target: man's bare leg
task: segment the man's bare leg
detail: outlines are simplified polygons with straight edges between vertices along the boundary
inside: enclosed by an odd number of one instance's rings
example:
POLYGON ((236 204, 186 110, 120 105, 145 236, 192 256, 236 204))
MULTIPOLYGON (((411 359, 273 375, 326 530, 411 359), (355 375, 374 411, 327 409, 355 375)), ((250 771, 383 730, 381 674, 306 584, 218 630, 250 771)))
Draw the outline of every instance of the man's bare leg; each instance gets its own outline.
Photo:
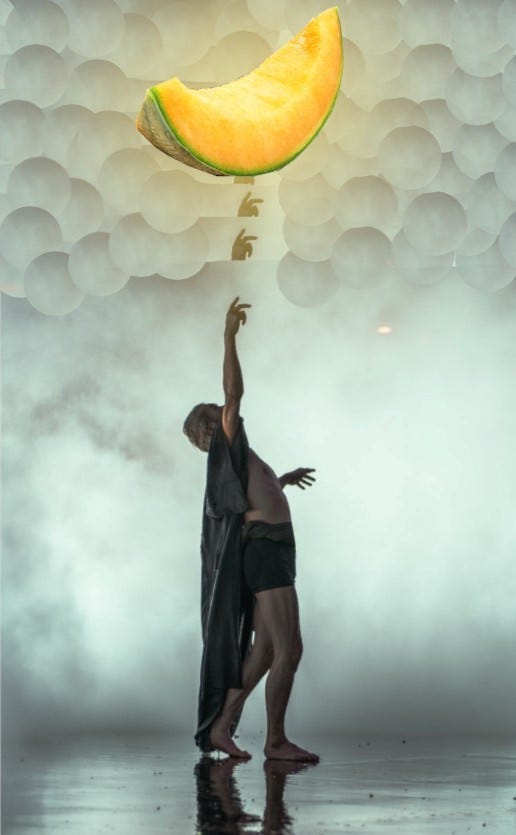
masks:
POLYGON ((270 668, 273 660, 273 648, 262 613, 258 599, 254 611, 253 627, 255 632, 254 641, 250 651, 243 661, 242 672, 242 689, 231 688, 227 690, 222 711, 213 723, 210 732, 210 741, 213 747, 223 751, 231 756, 248 758, 252 756, 248 752, 237 747, 230 735, 229 730, 234 717, 254 688, 270 668))
POLYGON ((286 710, 292 687, 295 673, 301 657, 303 648, 300 630, 297 594, 294 585, 261 591, 256 595, 261 607, 261 613, 266 621, 273 645, 274 657, 266 682, 265 692, 268 727, 264 752, 267 758, 318 762, 319 756, 290 742, 285 733, 284 723, 286 710))

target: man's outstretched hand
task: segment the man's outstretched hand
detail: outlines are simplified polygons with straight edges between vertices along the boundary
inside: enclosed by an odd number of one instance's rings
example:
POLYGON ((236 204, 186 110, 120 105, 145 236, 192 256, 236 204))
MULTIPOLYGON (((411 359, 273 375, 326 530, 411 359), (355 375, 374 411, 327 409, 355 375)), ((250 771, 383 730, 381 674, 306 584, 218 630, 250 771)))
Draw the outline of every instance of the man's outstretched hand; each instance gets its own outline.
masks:
POLYGON ((283 488, 286 485, 296 485, 304 490, 306 486, 311 486, 315 479, 310 473, 315 472, 315 468, 299 468, 291 472, 282 475, 279 480, 283 488))
POLYGON ((238 303, 239 297, 237 296, 231 304, 226 315, 226 333, 233 336, 237 334, 240 324, 245 325, 247 318, 245 308, 250 308, 251 304, 238 303))

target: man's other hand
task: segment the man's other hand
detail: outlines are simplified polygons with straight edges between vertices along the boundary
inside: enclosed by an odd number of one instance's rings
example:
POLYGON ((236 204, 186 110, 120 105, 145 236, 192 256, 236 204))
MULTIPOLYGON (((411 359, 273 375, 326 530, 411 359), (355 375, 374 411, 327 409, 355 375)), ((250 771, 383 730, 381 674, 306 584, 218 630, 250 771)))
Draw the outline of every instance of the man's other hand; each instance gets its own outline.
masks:
POLYGON ((247 318, 245 308, 250 308, 251 304, 238 303, 239 297, 237 296, 231 304, 226 315, 226 333, 230 335, 235 336, 238 332, 240 324, 245 325, 247 318))
POLYGON ((299 468, 291 472, 285 474, 279 479, 282 487, 288 484, 291 485, 296 485, 304 490, 306 486, 311 486, 315 479, 310 473, 315 472, 315 468, 299 468))

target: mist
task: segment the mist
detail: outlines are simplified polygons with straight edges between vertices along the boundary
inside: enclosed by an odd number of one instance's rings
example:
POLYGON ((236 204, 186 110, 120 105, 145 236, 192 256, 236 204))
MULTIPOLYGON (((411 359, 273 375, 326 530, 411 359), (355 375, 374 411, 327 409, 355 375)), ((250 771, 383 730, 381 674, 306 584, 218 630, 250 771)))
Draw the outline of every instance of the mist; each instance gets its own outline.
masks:
MULTIPOLYGON (((333 299, 314 308, 293 308, 264 264, 247 276, 209 265, 187 283, 132 279, 122 291, 108 298, 88 297, 78 309, 62 319, 42 315, 19 299, 2 300, 3 380, 3 491, 4 735, 29 737, 55 731, 122 728, 194 731, 201 650, 200 605, 200 535, 206 459, 182 434, 183 417, 200 400, 222 402, 223 325, 226 309, 236 295, 253 306, 237 341, 245 388, 242 411, 250 444, 279 474, 299 466, 316 467, 316 484, 305 491, 286 487, 297 543, 297 586, 304 648, 286 720, 292 732, 392 734, 515 734, 516 681, 514 660, 516 503, 514 288, 482 295, 453 276, 439 285, 416 287, 388 278, 373 291, 341 285, 333 299), (380 336, 378 325, 389 324, 393 332, 380 336)), ((264 728, 263 680, 249 698, 241 722, 242 733, 264 728)))

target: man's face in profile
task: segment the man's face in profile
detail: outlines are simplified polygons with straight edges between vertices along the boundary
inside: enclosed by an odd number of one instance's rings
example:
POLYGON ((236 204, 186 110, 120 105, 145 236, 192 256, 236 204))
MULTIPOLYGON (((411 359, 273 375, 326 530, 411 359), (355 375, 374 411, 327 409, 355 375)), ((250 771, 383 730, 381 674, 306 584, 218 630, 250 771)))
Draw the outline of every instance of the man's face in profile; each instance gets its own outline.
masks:
POLYGON ((210 446, 212 435, 220 422, 222 417, 222 408, 216 404, 205 404, 204 408, 199 415, 196 428, 195 437, 195 444, 201 451, 208 452, 210 446))

